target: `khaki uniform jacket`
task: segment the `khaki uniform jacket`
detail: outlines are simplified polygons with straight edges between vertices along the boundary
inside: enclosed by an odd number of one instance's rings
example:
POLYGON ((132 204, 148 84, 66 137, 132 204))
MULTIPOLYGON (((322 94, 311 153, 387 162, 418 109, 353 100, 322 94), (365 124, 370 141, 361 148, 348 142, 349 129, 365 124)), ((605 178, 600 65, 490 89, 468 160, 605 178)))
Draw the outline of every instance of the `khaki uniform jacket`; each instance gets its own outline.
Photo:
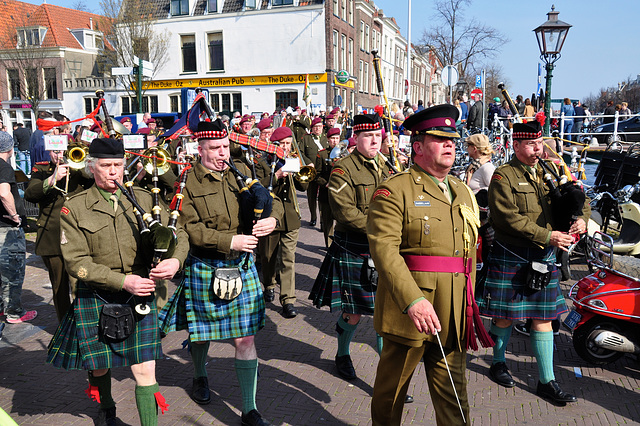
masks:
MULTIPOLYGON (((201 256, 206 256, 210 258, 219 258, 220 254, 232 257, 240 253, 231 251, 231 241, 234 235, 241 234, 243 226, 238 199, 239 187, 238 183, 232 172, 228 169, 221 173, 209 171, 199 160, 189 172, 184 192, 183 206, 180 221, 189 237, 191 248, 201 256)), ((283 209, 281 201, 276 197, 273 202, 273 210, 270 216, 282 221, 283 209)), ((235 166, 247 176, 251 174, 245 165, 238 161, 234 161, 235 166)))
MULTIPOLYGON (((126 275, 131 274, 147 277, 150 266, 149 261, 152 253, 142 245, 137 222, 132 205, 124 195, 120 195, 117 212, 95 186, 70 198, 65 202, 60 214, 61 224, 60 243, 67 271, 70 275, 97 289, 116 292, 121 290, 126 275)), ((182 267, 187 256, 189 248, 186 234, 181 226, 176 230, 177 244, 173 257, 179 260, 182 267)), ((147 213, 153 208, 152 195, 147 191, 134 187, 135 195, 139 204, 147 213)), ((169 211, 164 207, 161 212, 163 225, 169 222, 169 211)))
POLYGON ((279 225, 274 230, 287 232, 295 230, 301 227, 300 209, 297 198, 296 190, 302 191, 306 191, 308 187, 308 183, 302 183, 295 179, 292 174, 277 180, 274 184, 273 192, 282 202, 284 213, 279 225))
MULTIPOLYGON (((549 238, 554 226, 549 195, 549 189, 542 179, 542 171, 540 166, 536 165, 537 178, 533 177, 525 168, 524 164, 514 157, 509 163, 499 167, 494 173, 488 190, 490 217, 490 221, 495 231, 495 239, 515 246, 528 247, 535 246, 543 248, 549 245, 549 238)), ((582 219, 587 223, 590 213, 590 208, 587 200, 583 209, 582 219)), ((555 167, 550 161, 545 163, 555 167)))
POLYGON ((370 201, 377 186, 389 177, 389 171, 380 155, 375 156, 378 167, 382 172, 380 176, 376 171, 370 161, 356 149, 351 154, 337 162, 332 170, 329 182, 329 201, 336 224, 335 231, 340 232, 353 232, 366 233, 367 215, 370 201))
MULTIPOLYGON (((314 164, 318 153, 319 149, 317 145, 314 140, 314 136, 310 134, 303 136, 302 143, 299 144, 299 149, 301 150, 301 154, 304 161, 305 165, 314 164)), ((326 149, 327 149, 329 145, 326 137, 323 133, 320 137, 319 143, 326 149)))
POLYGON ((331 150, 329 149, 319 150, 315 162, 315 168, 317 173, 316 177, 316 181, 318 185, 318 201, 324 203, 328 203, 328 190, 327 185, 329 181, 332 168, 333 168, 333 161, 329 158, 331 150))
MULTIPOLYGON (((402 255, 412 255, 458 257, 464 257, 464 245, 463 236, 464 222, 459 205, 473 206, 471 193, 462 181, 452 176, 447 177, 453 200, 450 205, 442 191, 419 166, 413 165, 409 170, 393 176, 376 190, 369 209, 367 228, 371 255, 379 274, 379 279, 375 303, 374 326, 377 332, 383 336, 409 346, 421 346, 424 341, 436 342, 435 337, 418 332, 413 322, 405 312, 413 302, 422 297, 431 302, 443 328, 440 334, 443 345, 456 350, 464 350, 466 295, 466 280, 463 273, 411 272, 407 267, 402 255)), ((474 259, 472 282, 475 282, 475 240, 472 241, 469 256, 474 259)))
MULTIPOLYGON (((30 202, 39 204, 39 213, 36 223, 37 227, 36 254, 40 256, 61 256, 60 241, 60 211, 65 201, 75 194, 83 191, 93 185, 93 179, 83 176, 81 171, 69 169, 69 175, 68 194, 64 195, 60 190, 49 187, 45 194, 43 184, 54 172, 57 165, 51 162, 43 164, 38 163, 32 170, 31 178, 24 194, 24 199, 30 202)), ((56 183, 58 188, 65 189, 65 177, 56 183)))

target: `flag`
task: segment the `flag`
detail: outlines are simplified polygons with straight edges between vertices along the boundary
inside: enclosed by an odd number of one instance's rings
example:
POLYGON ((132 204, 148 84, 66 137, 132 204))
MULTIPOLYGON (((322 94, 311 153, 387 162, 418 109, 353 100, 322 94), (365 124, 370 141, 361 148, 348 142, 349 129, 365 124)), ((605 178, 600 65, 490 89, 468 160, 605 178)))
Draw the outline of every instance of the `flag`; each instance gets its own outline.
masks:
POLYGON ((305 84, 303 97, 303 101, 304 101, 307 108, 308 109, 309 108, 310 100, 310 93, 309 76, 310 75, 306 74, 305 79, 305 84))
POLYGON ((177 137, 190 131, 191 133, 195 132, 200 121, 200 116, 204 108, 202 108, 202 103, 205 99, 203 93, 199 93, 194 100, 189 110, 175 123, 173 127, 168 130, 162 135, 165 139, 170 140, 176 139, 177 137))

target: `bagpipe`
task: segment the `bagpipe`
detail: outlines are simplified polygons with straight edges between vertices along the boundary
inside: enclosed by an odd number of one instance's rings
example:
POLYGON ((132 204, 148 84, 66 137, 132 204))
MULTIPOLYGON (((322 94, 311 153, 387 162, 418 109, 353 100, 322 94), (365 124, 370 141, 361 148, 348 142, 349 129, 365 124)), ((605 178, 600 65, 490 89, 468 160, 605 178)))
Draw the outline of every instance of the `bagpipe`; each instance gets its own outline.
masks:
POLYGON ((393 136, 393 131, 389 114, 388 101, 385 92, 380 70, 380 58, 377 50, 373 49, 371 53, 373 57, 373 66, 376 77, 376 83, 380 98, 381 105, 374 109, 381 117, 385 132, 390 138, 389 153, 389 157, 384 157, 387 164, 392 171, 396 174, 400 172, 401 166, 396 156, 396 152, 395 140, 393 136))
POLYGON ((582 213, 586 197, 581 187, 574 181, 570 179, 565 175, 559 175, 552 166, 545 163, 545 161, 538 157, 540 165, 544 171, 543 179, 550 190, 549 194, 555 227, 560 231, 567 232, 573 223, 582 213))
POLYGON ((498 87, 501 91, 502 94, 505 99, 514 118, 514 121, 518 123, 522 123, 522 119, 519 114, 516 107, 505 86, 504 83, 500 83, 499 82, 498 87))

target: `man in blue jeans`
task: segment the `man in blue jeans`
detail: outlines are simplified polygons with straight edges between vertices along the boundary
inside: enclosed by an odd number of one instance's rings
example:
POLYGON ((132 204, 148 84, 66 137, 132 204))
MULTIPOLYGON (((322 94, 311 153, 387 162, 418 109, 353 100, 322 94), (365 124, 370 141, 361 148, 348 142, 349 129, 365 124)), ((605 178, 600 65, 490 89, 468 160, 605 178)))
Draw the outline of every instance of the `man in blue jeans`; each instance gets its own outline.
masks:
POLYGON ((25 233, 21 226, 26 217, 26 211, 23 200, 19 195, 15 176, 15 172, 9 163, 14 154, 14 140, 7 132, 0 132, 0 272, 1 278, 0 289, 0 312, 7 315, 7 323, 20 323, 34 319, 38 313, 34 310, 29 312, 23 308, 21 302, 21 295, 25 272, 26 248, 25 233))

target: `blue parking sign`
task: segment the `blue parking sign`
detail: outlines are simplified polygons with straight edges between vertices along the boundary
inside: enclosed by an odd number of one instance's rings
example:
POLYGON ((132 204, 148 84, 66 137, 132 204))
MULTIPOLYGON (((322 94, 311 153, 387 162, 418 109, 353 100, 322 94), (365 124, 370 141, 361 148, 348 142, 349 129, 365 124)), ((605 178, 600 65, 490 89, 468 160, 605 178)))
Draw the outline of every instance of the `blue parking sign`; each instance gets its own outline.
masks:
POLYGON ((480 88, 482 85, 482 79, 481 75, 476 75, 476 78, 475 87, 480 88))

